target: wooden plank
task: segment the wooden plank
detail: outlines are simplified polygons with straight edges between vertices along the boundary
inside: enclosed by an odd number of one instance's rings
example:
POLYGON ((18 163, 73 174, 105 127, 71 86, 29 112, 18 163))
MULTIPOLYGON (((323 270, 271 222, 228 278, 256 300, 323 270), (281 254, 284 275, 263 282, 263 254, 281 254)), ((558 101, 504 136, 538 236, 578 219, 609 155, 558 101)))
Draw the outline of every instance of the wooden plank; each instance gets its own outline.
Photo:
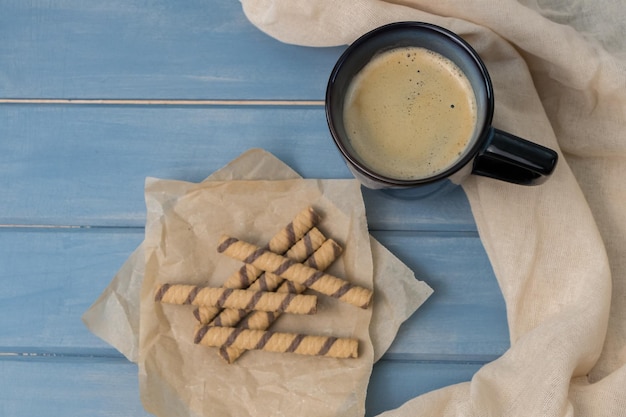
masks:
POLYGON ((76 353, 111 354, 113 349, 88 331, 81 321, 81 316, 107 286, 115 273, 143 238, 143 229, 101 229, 97 231, 86 230, 28 229, 2 228, 0 232, 0 275, 3 279, 4 289, 0 294, 0 326, 3 330, 0 336, 0 351, 8 353, 76 353))
MULTIPOLYGON (((321 107, 210 106, 206 107, 15 105, 3 105, 0 115, 0 192, 3 197, 0 203, 0 224, 26 224, 141 227, 145 222, 143 187, 146 176, 193 181, 200 181, 250 148, 260 147, 274 154, 306 178, 352 178, 328 132, 324 111, 321 107)), ((378 192, 365 192, 370 225, 373 229, 402 230, 475 230, 475 224, 463 191, 459 189, 441 199, 418 202, 394 199, 378 192)))
POLYGON ((26 2, 18 0, 2 0, 1 4, 0 25, 0 98, 133 99, 268 99, 323 100, 325 86, 332 68, 343 48, 305 48, 281 43, 263 33, 250 24, 243 13, 239 2, 230 0, 149 1, 115 0, 104 3, 75 0, 60 0, 52 2, 26 2))
MULTIPOLYGON (((0 229, 0 272, 5 286, 0 296, 0 352, 15 353, 73 353, 111 354, 112 349, 89 332, 82 324, 81 317, 108 284, 116 272, 142 239, 143 231, 139 229, 6 229, 0 229)), ((436 290, 433 296, 404 324, 398 337, 387 355, 387 359, 438 360, 490 360, 502 354, 508 343, 508 339, 503 301, 479 240, 474 236, 425 236, 419 233, 379 232, 376 237, 436 290)))
MULTIPOLYGON (((122 358, 76 357, 50 356, 11 357, 1 356, 0 364, 0 414, 7 417, 46 416, 50 417, 63 416, 120 417, 132 416, 139 417, 150 415, 143 409, 139 397, 136 366, 122 358)), ((482 364, 474 363, 447 363, 382 361, 374 366, 366 401, 367 417, 375 416, 383 411, 395 408, 416 396, 450 384, 469 380, 482 364)))
POLYGON ((144 410, 139 397, 139 391, 137 377, 137 366, 121 358, 107 358, 87 357, 79 358, 52 356, 44 357, 40 356, 16 357, 0 356, 0 415, 9 417, 46 416, 50 417, 73 416, 109 417, 122 416, 146 417, 151 416, 144 410))

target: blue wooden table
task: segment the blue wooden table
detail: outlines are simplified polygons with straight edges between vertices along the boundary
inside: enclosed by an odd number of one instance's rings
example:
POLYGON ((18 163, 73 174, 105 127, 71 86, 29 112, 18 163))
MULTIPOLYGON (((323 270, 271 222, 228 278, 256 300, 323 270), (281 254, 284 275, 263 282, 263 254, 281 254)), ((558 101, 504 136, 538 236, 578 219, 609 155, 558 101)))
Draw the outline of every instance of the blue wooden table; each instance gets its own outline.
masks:
MULTIPOLYGON (((145 416, 138 394, 137 366, 85 329, 81 317, 143 238, 145 216, 143 189, 145 176, 200 181, 249 148, 265 148, 307 178, 351 178, 332 142, 325 121, 323 102, 326 79, 343 48, 308 48, 283 44, 263 34, 247 21, 238 2, 230 0, 208 1, 134 0, 95 2, 60 0, 53 2, 0 0, 0 279, 0 416, 145 416)), ((479 367, 501 355, 509 345, 504 303, 462 189, 442 198, 425 202, 393 200, 377 192, 363 190, 371 233, 434 289, 434 294, 403 326, 390 350, 374 367, 367 398, 367 415, 373 416, 418 395, 446 385, 469 380, 479 367)))

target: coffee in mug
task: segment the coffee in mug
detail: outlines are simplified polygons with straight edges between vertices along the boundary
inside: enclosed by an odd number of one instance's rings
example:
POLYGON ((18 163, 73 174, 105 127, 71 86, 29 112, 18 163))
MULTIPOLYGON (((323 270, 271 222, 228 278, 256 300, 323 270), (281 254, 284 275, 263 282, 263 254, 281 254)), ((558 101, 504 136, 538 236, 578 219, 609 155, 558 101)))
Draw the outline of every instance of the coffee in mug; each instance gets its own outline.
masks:
POLYGON ((493 127, 494 99, 492 83, 485 65, 474 49, 458 35, 446 29, 425 22, 400 22, 383 26, 366 33, 349 46, 337 62, 330 75, 325 100, 326 117, 333 140, 356 178, 368 188, 400 191, 399 196, 418 197, 431 196, 455 187, 471 174, 484 176, 521 185, 534 185, 543 183, 554 170, 559 157, 555 151, 493 127))
POLYGON ((438 53, 421 47, 401 47, 384 52, 373 58, 353 79, 346 93, 343 114, 343 121, 350 144, 363 163, 385 176, 405 180, 426 178, 441 172, 453 165, 463 154, 470 143, 476 127, 477 117, 477 106, 470 81, 455 63, 438 53))

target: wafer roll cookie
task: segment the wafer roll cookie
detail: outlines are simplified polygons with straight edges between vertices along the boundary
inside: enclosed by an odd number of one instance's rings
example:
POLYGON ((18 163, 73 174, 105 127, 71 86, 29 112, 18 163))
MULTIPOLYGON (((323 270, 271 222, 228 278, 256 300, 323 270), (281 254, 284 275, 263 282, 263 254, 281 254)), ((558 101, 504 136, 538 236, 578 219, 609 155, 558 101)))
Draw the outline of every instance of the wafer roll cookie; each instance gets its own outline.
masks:
MULTIPOLYGON (((315 251, 319 249, 326 239, 320 230, 314 227, 288 251, 285 256, 299 263, 313 255, 315 251)), ((230 327, 237 325, 241 319, 245 317, 251 311, 238 309, 224 309, 214 318, 208 322, 212 325, 230 327)), ((265 272, 247 288, 250 290, 261 291, 275 291, 284 282, 283 278, 269 272, 265 272)), ((200 323, 207 323, 200 320, 200 323)))
MULTIPOLYGON (((295 216, 293 220, 288 224, 272 238, 268 246, 275 253, 283 254, 307 233, 312 228, 320 221, 320 216, 314 211, 312 207, 307 207, 295 216)), ((226 280, 222 286, 226 288, 232 288, 245 289, 261 275, 263 271, 251 265, 246 264, 228 278, 226 280)), ((204 323, 209 323, 220 311, 219 309, 205 306, 202 306, 194 311, 194 315, 199 322, 204 323)))
POLYGON ((358 339, 338 338, 326 336, 315 336, 292 333, 283 333, 258 330, 251 330, 239 328, 204 326, 205 331, 199 335, 199 343, 206 346, 218 347, 228 343, 232 346, 244 350, 261 350, 275 352, 285 352, 306 355, 340 358, 358 358, 358 339))
POLYGON ((309 231, 284 254, 284 256, 295 261, 300 262, 304 261, 320 248, 327 238, 317 227, 312 227, 309 231))
POLYGON ((250 310, 277 311, 295 314, 315 314, 317 301, 315 296, 287 294, 223 288, 201 287, 192 285, 172 284, 163 284, 157 288, 155 295, 155 301, 164 303, 179 304, 206 305, 221 308, 230 308, 250 310))
POLYGON ((272 252, 282 254, 286 252, 290 248, 320 221, 320 216, 314 211, 312 207, 308 207, 302 211, 280 232, 271 239, 268 245, 268 249, 272 252))
POLYGON ((224 235, 219 242, 218 251, 234 258, 253 265, 289 280, 313 289, 321 293, 338 299, 361 308, 367 308, 371 303, 374 294, 371 290, 352 284, 341 279, 293 261, 249 243, 224 235))
MULTIPOLYGON (((331 239, 327 239, 319 249, 303 263, 308 266, 321 270, 325 270, 338 258, 342 251, 341 246, 331 239)), ((272 312, 253 311, 240 321, 238 327, 256 330, 265 330, 269 328, 278 317, 280 317, 280 313, 272 312)), ((222 358, 229 363, 233 363, 246 351, 230 346, 225 345, 220 348, 219 353, 222 358)), ((302 293, 307 287, 285 280, 277 290, 278 292, 302 293)))

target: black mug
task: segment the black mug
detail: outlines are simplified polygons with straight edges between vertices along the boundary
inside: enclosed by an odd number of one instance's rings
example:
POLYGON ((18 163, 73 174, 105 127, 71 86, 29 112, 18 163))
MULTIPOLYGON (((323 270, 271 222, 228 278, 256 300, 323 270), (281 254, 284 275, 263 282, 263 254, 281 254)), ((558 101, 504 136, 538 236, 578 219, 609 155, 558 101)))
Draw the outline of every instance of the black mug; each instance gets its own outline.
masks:
MULTIPOLYGON (((418 197, 429 196, 455 187, 471 174, 475 174, 522 185, 535 185, 544 182, 554 170, 558 157, 555 151, 492 127, 494 107, 493 87, 486 67, 474 49, 459 36, 441 27, 421 22, 397 22, 380 27, 362 36, 349 46, 336 63, 329 80, 326 93, 326 115, 331 134, 352 173, 367 188, 399 191, 398 196, 418 197), (475 123, 461 152, 446 166, 431 174, 414 177, 399 177, 381 172, 380 168, 364 159, 355 149, 355 144, 346 125, 344 114, 349 105, 346 98, 352 82, 372 60, 390 51, 415 47, 434 52, 452 62, 465 76, 471 86, 475 108, 475 123)), ((413 140, 419 141, 420 133, 416 131, 413 140)), ((394 141, 393 137, 384 140, 394 141)))

